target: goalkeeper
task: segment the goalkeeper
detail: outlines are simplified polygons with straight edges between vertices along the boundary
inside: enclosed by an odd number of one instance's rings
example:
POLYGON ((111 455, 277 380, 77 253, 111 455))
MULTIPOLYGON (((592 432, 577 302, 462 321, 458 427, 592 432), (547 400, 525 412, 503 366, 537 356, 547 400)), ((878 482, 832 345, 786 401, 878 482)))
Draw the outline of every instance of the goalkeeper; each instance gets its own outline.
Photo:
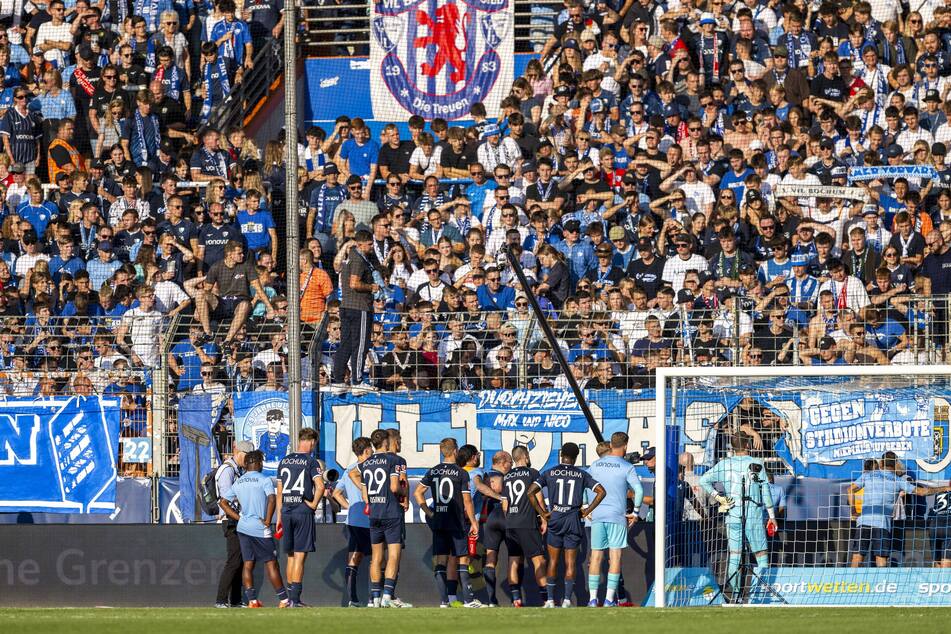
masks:
POLYGON ((773 532, 776 527, 771 491, 762 461, 749 456, 752 438, 741 430, 731 438, 733 455, 720 461, 700 478, 699 483, 702 489, 720 504, 720 512, 726 514, 725 522, 728 538, 729 559, 726 584, 736 593, 742 586, 742 579, 736 579, 743 554, 744 541, 743 526, 745 518, 745 538, 756 559, 755 575, 762 576, 768 565, 768 551, 766 530, 762 522, 763 509, 769 517, 766 525, 773 532), (725 491, 723 495, 714 490, 714 483, 720 483, 725 491))

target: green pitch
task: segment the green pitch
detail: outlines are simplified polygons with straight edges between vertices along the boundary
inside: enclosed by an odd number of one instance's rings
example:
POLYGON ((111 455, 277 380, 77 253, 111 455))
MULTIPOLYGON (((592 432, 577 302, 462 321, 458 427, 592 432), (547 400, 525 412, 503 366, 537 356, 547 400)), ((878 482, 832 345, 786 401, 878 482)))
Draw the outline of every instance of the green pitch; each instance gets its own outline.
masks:
POLYGON ((826 608, 822 609, 796 608, 708 608, 659 611, 651 609, 516 609, 450 610, 413 608, 405 610, 331 609, 278 610, 271 608, 255 610, 177 609, 103 609, 0 609, 0 630, 7 632, 54 632, 58 634, 148 634, 159 633, 180 634, 223 632, 230 634, 265 634, 271 632, 319 632, 323 634, 466 634, 477 632, 532 634, 576 634, 616 632, 641 632, 647 634, 735 634, 739 632, 831 634, 890 632, 951 632, 951 609, 826 608))

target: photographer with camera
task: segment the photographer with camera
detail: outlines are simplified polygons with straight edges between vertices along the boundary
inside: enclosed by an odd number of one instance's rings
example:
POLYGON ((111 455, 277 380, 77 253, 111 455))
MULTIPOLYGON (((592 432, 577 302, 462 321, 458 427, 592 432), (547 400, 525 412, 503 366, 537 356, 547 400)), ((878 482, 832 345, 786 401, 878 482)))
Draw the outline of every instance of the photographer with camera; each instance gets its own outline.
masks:
POLYGON ((767 537, 767 532, 773 533, 777 530, 771 492, 762 460, 749 456, 752 439, 746 432, 738 431, 731 439, 733 455, 721 460, 698 480, 701 488, 719 504, 719 512, 725 515, 729 554, 727 576, 723 587, 730 586, 734 596, 742 589, 744 580, 739 573, 744 550, 744 539, 748 544, 756 559, 756 565, 753 571, 755 577, 761 578, 769 564, 767 537), (761 520, 763 509, 769 516, 765 526, 761 520), (715 489, 714 483, 720 483, 723 493, 715 489))

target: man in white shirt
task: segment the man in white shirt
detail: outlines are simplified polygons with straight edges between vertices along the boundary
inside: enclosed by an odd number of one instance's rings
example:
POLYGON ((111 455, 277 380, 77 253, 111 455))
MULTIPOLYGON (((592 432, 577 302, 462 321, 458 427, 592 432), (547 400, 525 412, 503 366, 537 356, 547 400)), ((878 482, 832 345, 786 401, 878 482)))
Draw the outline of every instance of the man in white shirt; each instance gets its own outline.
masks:
POLYGON ((509 165, 520 177, 521 151, 517 143, 509 137, 502 138, 498 126, 489 123, 484 129, 481 136, 482 142, 477 150, 477 158, 486 171, 494 171, 496 167, 501 164, 509 165))
POLYGON ((896 142, 907 153, 912 152, 914 144, 919 140, 923 140, 927 142, 929 147, 934 143, 933 135, 919 125, 919 113, 917 108, 909 105, 904 108, 902 115, 906 127, 897 137, 896 142))
POLYGON ((161 360, 160 355, 161 333, 163 316, 155 307, 155 294, 152 288, 147 286, 140 286, 135 293, 140 305, 123 314, 117 333, 117 345, 124 346, 127 335, 131 340, 132 365, 154 368, 159 366, 161 360))
POLYGON ((41 51, 45 59, 61 70, 67 66, 67 55, 73 47, 73 40, 70 24, 64 21, 65 13, 65 6, 62 0, 52 0, 47 7, 51 20, 40 25, 37 30, 34 48, 41 51))
POLYGON ((191 300, 187 293, 173 280, 175 276, 175 260, 165 260, 160 267, 155 285, 156 310, 167 316, 172 316, 182 311, 190 304, 191 300))
POLYGON ((689 269, 700 273, 708 271, 708 261, 700 255, 691 253, 692 243, 690 237, 685 234, 679 234, 672 239, 676 247, 677 255, 667 260, 662 273, 662 279, 670 284, 676 293, 683 287, 684 277, 689 269))
POLYGON ((819 293, 829 290, 832 294, 836 309, 848 308, 857 313, 863 308, 870 303, 866 290, 862 282, 856 277, 847 274, 845 266, 840 260, 831 260, 828 265, 830 279, 820 286, 819 293))

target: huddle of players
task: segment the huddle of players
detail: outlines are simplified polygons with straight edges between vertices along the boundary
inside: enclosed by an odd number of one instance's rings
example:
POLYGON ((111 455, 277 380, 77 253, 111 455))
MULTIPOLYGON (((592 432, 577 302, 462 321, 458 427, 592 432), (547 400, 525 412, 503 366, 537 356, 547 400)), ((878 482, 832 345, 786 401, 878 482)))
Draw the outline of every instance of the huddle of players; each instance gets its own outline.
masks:
MULTIPOLYGON (((627 529, 637 516, 626 512, 629 492, 638 508, 644 493, 633 467, 623 459, 629 439, 625 433, 617 433, 598 450, 601 457, 586 471, 575 465, 581 449, 572 442, 561 446, 559 464, 541 473, 532 468, 528 449, 521 446, 494 454, 491 470, 478 470, 478 451, 470 445, 460 447, 449 437, 440 442, 441 463, 428 470, 413 493, 433 533, 434 574, 441 607, 449 607, 456 599, 456 588, 461 589, 463 607, 473 608, 496 606, 496 568, 500 546, 505 542, 509 556, 508 582, 515 608, 523 605, 521 573, 525 559, 531 561, 544 607, 555 607, 555 578, 563 554, 566 571, 562 607, 571 607, 577 551, 586 538, 584 519, 592 519, 592 559, 588 582, 592 607, 597 606, 603 552, 610 551, 605 606, 614 606, 620 581, 621 550, 626 546, 627 529), (474 596, 469 570, 472 547, 480 535, 486 552, 483 574, 489 594, 489 604, 484 604, 474 596), (591 473, 600 473, 611 483, 604 487, 591 473), (547 490, 549 507, 542 492, 547 490)), ((408 507, 405 461, 399 457, 399 434, 393 430, 376 430, 369 439, 359 437, 352 446, 357 462, 348 467, 343 490, 336 499, 348 510, 350 542, 347 577, 351 606, 360 606, 356 594, 357 568, 362 558, 370 551, 371 607, 411 607, 394 595, 405 532, 404 512, 408 507)))

